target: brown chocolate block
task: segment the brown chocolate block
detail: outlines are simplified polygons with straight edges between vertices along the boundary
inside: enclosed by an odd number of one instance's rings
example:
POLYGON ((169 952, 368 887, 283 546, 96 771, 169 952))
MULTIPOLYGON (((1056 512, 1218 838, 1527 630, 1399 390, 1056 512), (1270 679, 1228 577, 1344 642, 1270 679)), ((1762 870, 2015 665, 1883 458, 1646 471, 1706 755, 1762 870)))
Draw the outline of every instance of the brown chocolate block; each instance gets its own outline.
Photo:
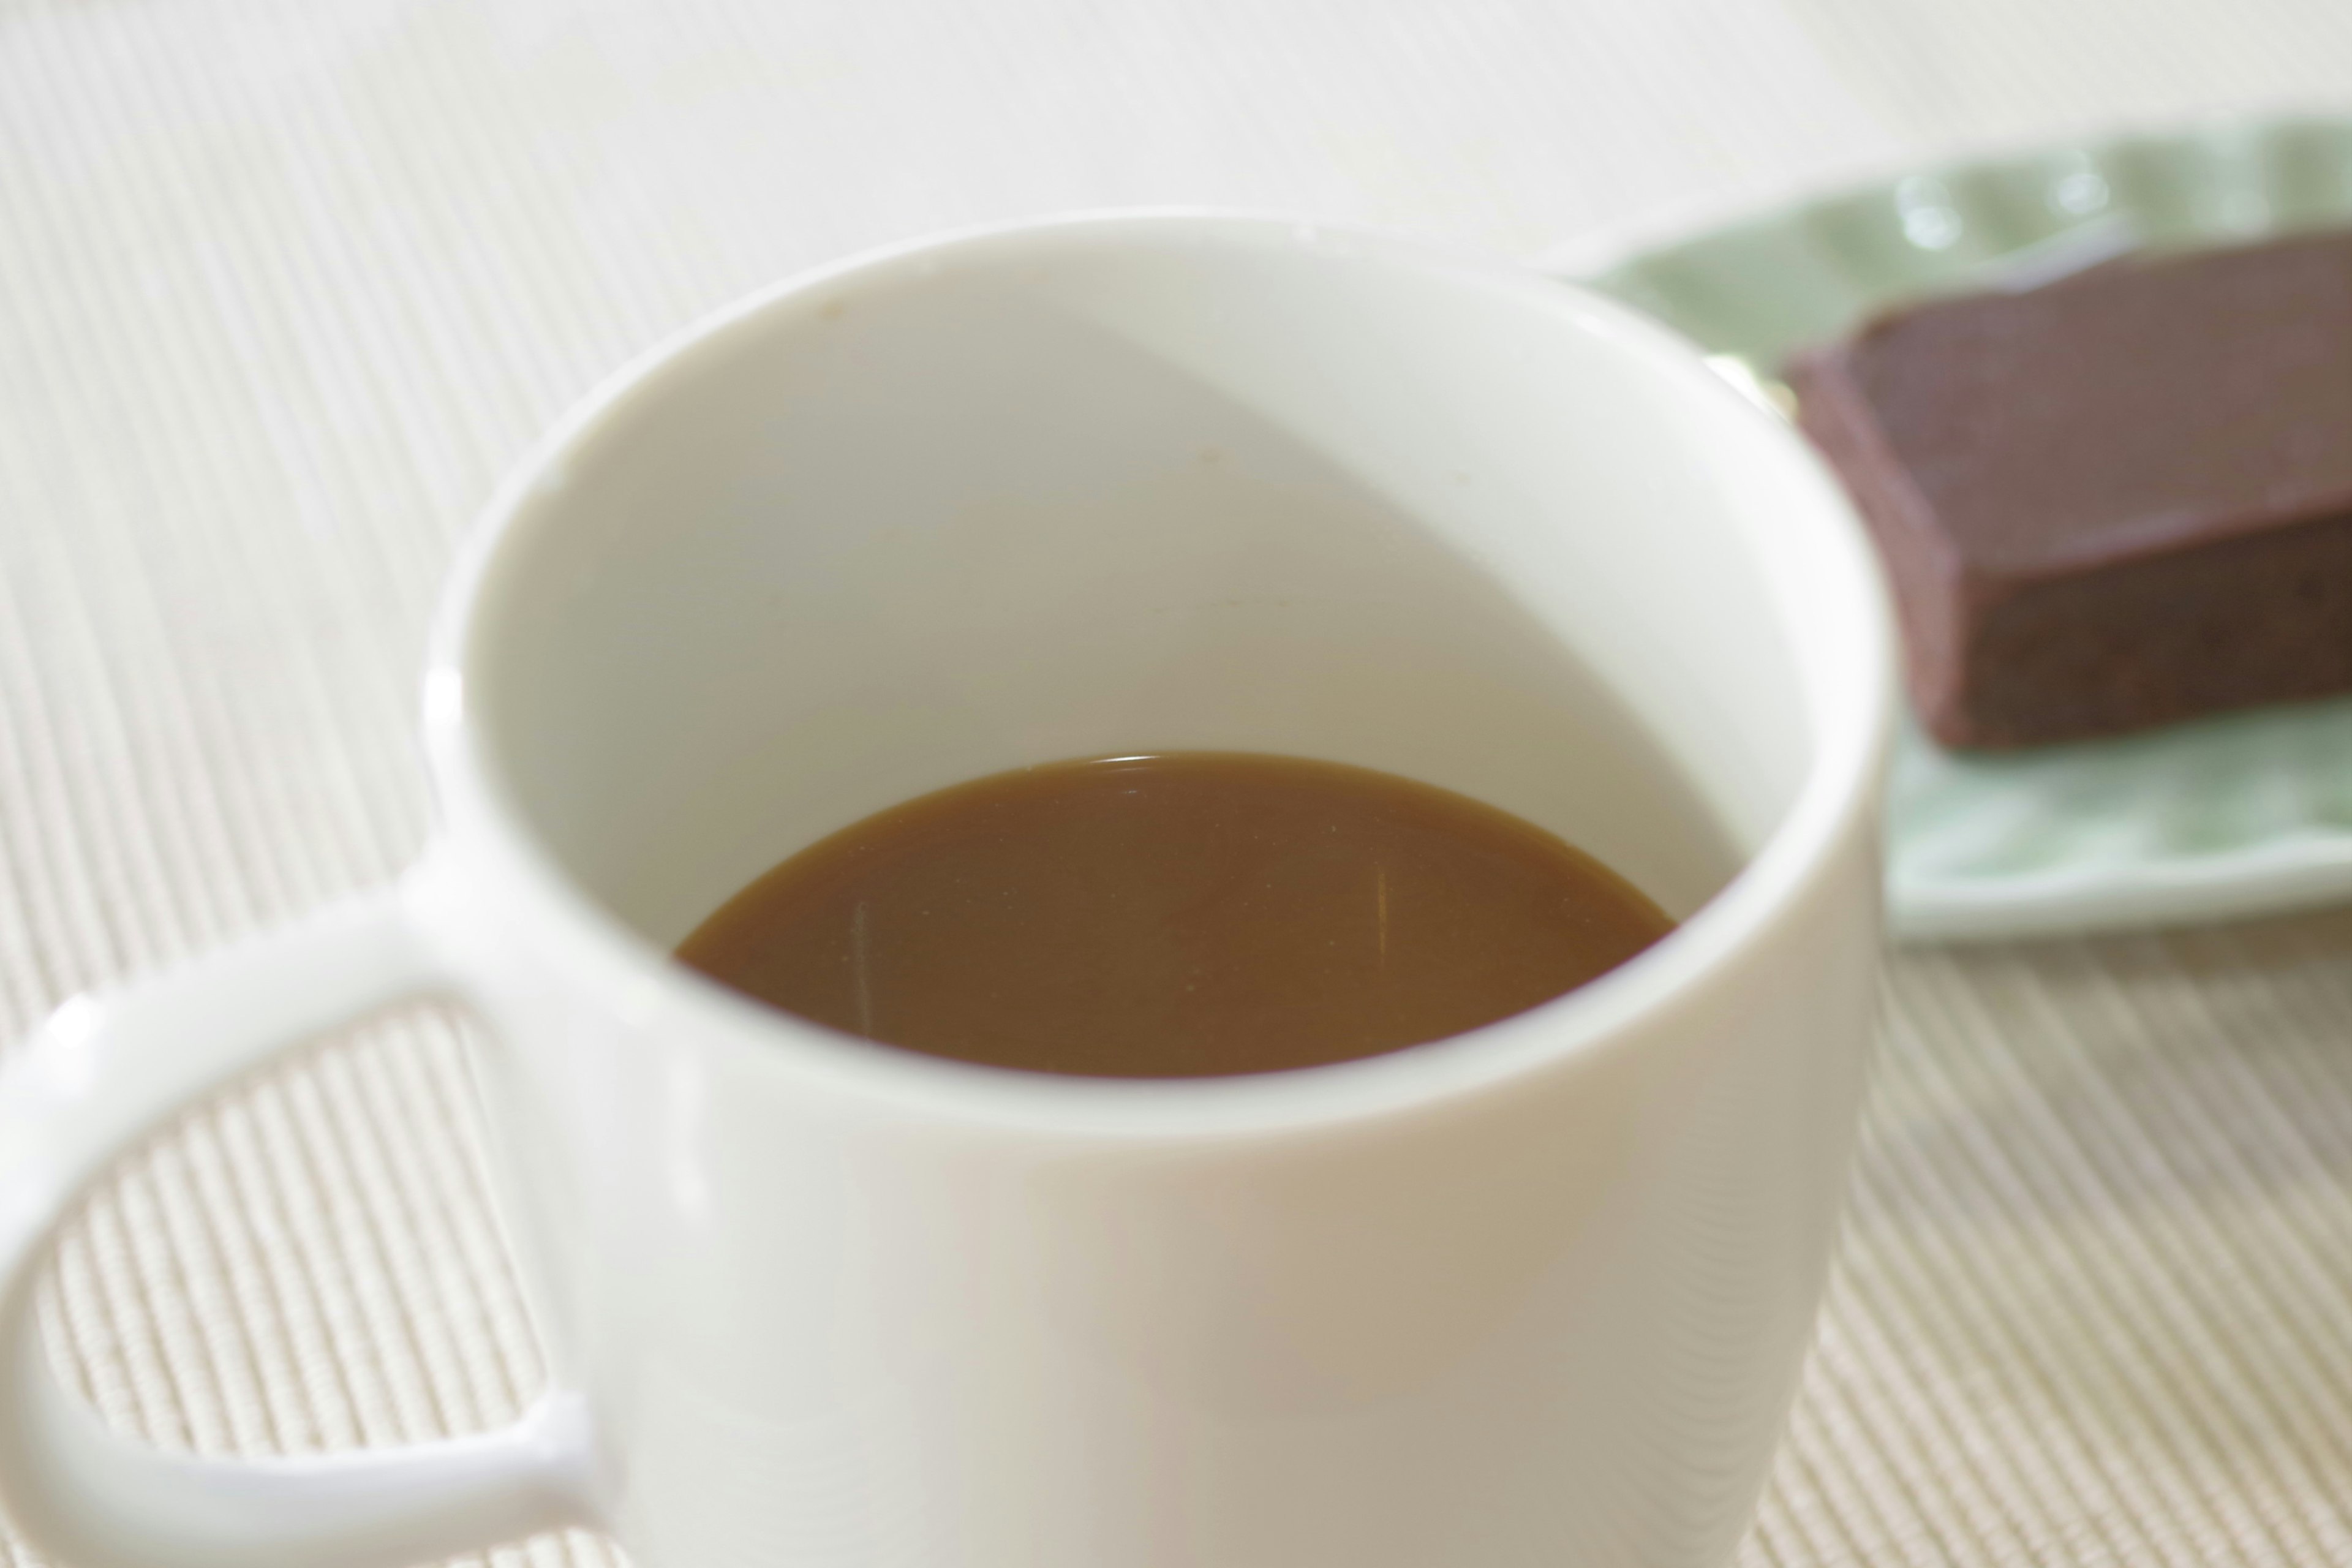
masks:
POLYGON ((1787 368, 1804 428, 1838 468, 1879 543, 1899 601, 1913 700, 1930 731, 1952 746, 2009 747, 2107 734, 2229 709, 2352 689, 2352 235, 2325 235, 2224 251, 2117 263, 2030 291, 1940 300, 1877 318, 1846 341, 1801 355, 1787 368))

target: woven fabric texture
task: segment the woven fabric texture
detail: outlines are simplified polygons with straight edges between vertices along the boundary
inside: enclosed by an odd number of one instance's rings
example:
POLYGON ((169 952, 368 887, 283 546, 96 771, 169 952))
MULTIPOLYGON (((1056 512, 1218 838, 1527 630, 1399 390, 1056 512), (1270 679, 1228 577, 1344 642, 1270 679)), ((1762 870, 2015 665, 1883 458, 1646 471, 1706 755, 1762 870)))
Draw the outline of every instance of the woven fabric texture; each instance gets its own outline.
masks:
MULTIPOLYGON (((1525 257, 1619 218, 1966 144, 2340 92, 2352 13, 2331 0, 1189 0, 1189 4, 945 0, 0 0, 0 1041, 78 989, 123 979, 395 873, 427 831, 410 688, 436 582, 470 515, 538 430, 627 355, 741 290, 858 247, 951 225, 1081 205, 1199 201, 1365 221, 1525 257)), ((2352 1563, 2352 914, 2179 934, 1898 956, 1847 1241, 1795 1420, 1743 1561, 1749 1564, 2352 1563)), ((513 1414, 542 1375, 483 1186, 457 1020, 417 1010, 336 1042, 191 1117, 101 1192, 67 1245, 48 1317, 60 1366, 120 1427, 210 1453, 301 1451, 470 1430, 513 1414)), ((618 1562, 608 1543, 574 1535, 498 1553, 550 1567, 618 1562)))

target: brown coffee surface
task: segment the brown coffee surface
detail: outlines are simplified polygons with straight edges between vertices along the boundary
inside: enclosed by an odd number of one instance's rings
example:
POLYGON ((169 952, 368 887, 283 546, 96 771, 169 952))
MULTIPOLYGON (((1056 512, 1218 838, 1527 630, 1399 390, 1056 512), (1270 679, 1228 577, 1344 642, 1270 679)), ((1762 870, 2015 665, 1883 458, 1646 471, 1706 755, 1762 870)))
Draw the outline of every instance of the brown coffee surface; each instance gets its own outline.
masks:
POLYGON ((1673 929, 1651 900, 1592 858, 1521 819, 1457 794, 1355 766, 1260 754, 1178 753, 1049 764, 981 779, 919 798, 867 818, 788 858, 722 906, 678 948, 681 961, 748 994, 839 1030, 922 1052, 1003 1067, 1083 1076, 1175 1078, 1255 1073, 1358 1058, 1454 1035, 1541 1004, 1623 963, 1673 929))

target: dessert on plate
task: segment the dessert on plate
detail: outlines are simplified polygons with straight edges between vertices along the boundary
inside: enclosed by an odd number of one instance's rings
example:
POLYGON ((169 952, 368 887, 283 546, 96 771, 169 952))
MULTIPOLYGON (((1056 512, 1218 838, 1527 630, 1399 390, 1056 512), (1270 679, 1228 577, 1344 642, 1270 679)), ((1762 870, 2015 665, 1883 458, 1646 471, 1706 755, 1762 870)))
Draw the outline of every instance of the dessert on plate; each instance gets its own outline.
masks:
POLYGON ((1843 478, 1882 550, 1899 605, 1912 700, 1927 730, 1950 747, 2011 748, 2121 732, 2231 709, 2352 690, 2352 235, 2330 233, 2194 254, 2122 258, 2032 289, 1935 300, 1878 315, 1841 341, 1798 354, 1786 368, 1804 427, 1843 478))

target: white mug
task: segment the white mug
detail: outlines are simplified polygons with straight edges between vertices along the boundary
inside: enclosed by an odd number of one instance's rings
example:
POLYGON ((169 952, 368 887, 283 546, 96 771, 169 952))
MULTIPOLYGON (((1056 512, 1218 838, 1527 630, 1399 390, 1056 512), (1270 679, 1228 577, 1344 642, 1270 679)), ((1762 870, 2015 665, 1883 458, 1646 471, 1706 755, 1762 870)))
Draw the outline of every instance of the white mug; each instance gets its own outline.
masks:
POLYGON ((0 1501, 17 1530, 70 1568, 391 1568, 564 1524, 609 1529, 644 1568, 1478 1568, 1720 1563, 1751 1510, 1809 1339, 1848 1163, 1875 984, 1875 800, 1890 710, 1887 622, 1874 566, 1839 492, 1800 443, 1658 327, 1559 283, 1378 237, 1251 217, 1143 214, 1024 225, 889 251, 773 289, 662 346, 574 413, 494 500, 449 589, 425 677, 424 724, 441 826, 401 883, 111 996, 68 1002, 0 1078, 0 1501), (1378 1058, 1256 1077, 1137 1083, 959 1065, 829 1033, 715 986, 666 954, 715 905, 797 847, 908 796, 1027 763, 1176 749, 1281 752, 1382 768, 1486 799, 1598 854, 1685 922, 1653 950, 1569 996, 1467 1035, 1378 1058), (110 1435, 48 1373, 31 1302, 58 1226, 113 1158, 198 1096, 367 1011, 424 993, 462 997, 494 1037, 477 1060, 504 1211, 551 1358, 552 1388, 516 1427, 444 1443, 263 1463, 171 1456, 110 1435))

